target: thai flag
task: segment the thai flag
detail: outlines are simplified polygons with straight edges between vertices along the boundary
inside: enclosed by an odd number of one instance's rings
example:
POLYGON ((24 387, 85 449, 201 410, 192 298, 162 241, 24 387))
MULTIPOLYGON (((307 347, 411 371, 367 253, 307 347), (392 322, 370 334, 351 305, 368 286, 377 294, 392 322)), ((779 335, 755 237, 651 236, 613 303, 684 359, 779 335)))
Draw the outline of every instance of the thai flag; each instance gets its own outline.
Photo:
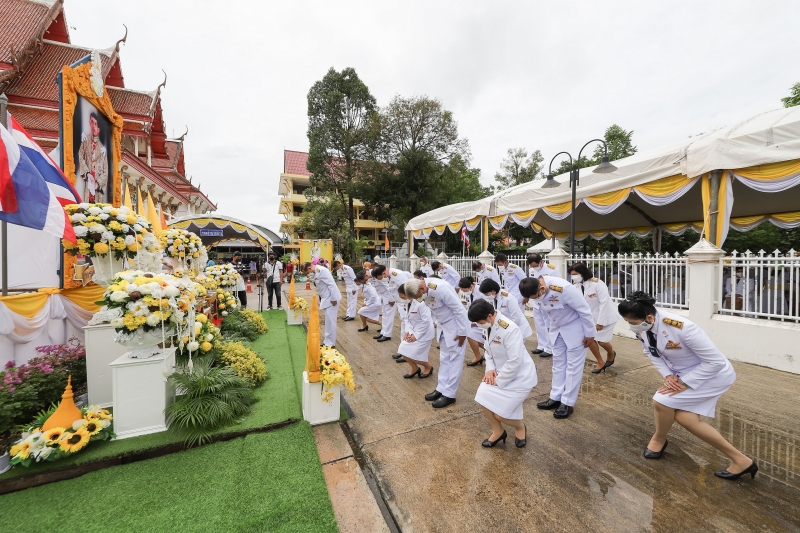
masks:
MULTIPOLYGON (((19 145, 8 129, 0 125, 0 200, 2 208, 0 219, 10 223, 48 232, 58 237, 76 243, 76 237, 66 212, 63 208, 56 193, 52 190, 42 171, 53 179, 50 164, 40 157, 41 149, 35 150, 36 154, 29 155, 31 149, 19 145)), ((56 182, 53 187, 59 191, 59 195, 64 195, 72 188, 56 182)))
POLYGON ((465 246, 469 247, 470 244, 468 230, 465 221, 462 226, 461 233, 461 239, 465 246))

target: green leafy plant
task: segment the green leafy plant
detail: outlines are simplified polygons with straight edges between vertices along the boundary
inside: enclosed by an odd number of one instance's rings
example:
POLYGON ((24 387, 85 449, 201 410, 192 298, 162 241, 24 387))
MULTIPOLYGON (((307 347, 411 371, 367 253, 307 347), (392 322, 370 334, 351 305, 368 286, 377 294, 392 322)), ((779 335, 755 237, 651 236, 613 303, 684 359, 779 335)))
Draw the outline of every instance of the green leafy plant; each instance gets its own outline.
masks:
POLYGON ((231 311, 224 319, 220 326, 221 333, 226 340, 237 341, 247 341, 251 342, 255 340, 260 336, 259 327, 240 311, 231 311))
POLYGON ((212 358, 203 357, 194 359, 194 365, 191 373, 187 367, 178 368, 168 379, 184 394, 164 411, 170 428, 183 434, 185 443, 190 446, 201 445, 209 440, 214 432, 237 421, 251 410, 251 405, 255 400, 250 381, 237 375, 235 370, 226 366, 214 366, 212 358))

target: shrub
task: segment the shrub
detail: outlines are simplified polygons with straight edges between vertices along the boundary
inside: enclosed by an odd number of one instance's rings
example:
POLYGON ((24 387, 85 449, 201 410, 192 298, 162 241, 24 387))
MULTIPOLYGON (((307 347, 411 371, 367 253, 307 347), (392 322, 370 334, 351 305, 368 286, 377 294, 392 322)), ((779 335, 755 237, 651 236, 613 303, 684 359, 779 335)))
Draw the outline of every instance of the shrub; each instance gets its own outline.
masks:
POLYGON ((209 357, 195 358, 192 373, 185 367, 179 367, 169 378, 184 394, 165 410, 166 418, 170 428, 183 434, 185 443, 191 446, 208 441, 214 432, 235 422, 250 411, 254 398, 250 382, 246 379, 237 375, 233 368, 213 365, 213 359, 209 357))
POLYGON ((267 333, 268 327, 262 315, 250 309, 242 308, 239 312, 245 319, 254 328, 256 332, 260 335, 267 333))
POLYGON ((219 360, 225 365, 234 369, 239 376, 247 379, 254 386, 264 381, 268 376, 266 366, 264 362, 256 353, 237 341, 222 341, 216 347, 219 360))
POLYGON ((253 323, 248 320, 241 310, 237 310, 229 313, 223 320, 220 326, 222 336, 226 339, 236 341, 254 341, 260 335, 253 323))

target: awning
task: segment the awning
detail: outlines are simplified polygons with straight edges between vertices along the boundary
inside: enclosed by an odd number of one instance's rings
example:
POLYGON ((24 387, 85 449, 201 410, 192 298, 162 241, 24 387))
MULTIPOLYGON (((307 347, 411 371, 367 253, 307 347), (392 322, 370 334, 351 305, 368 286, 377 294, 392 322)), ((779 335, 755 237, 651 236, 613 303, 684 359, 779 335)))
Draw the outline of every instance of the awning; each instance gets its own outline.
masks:
POLYGON ((223 243, 243 240, 250 241, 267 252, 273 243, 270 237, 253 225, 235 218, 217 214, 213 216, 203 215, 192 215, 176 219, 170 222, 168 226, 186 230, 197 234, 208 248, 223 243))

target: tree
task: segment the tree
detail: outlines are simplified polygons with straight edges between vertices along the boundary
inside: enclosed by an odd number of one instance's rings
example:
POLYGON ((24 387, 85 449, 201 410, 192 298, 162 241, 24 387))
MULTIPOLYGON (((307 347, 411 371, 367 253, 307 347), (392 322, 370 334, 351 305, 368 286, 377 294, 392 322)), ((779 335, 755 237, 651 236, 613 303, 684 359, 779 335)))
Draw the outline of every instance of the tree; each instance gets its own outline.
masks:
POLYGON ((532 181, 538 177, 542 171, 543 156, 539 150, 535 150, 529 157, 527 151, 523 148, 508 148, 506 157, 501 164, 501 172, 495 173, 494 179, 500 184, 496 189, 501 190, 532 181))
POLYGON ((337 194, 329 192, 327 193, 318 193, 310 197, 305 206, 296 227, 297 231, 304 233, 311 238, 331 238, 338 249, 342 250, 344 245, 349 243, 348 213, 345 206, 343 206, 337 194))
MULTIPOLYGON (((607 145, 608 154, 610 161, 615 161, 635 154, 638 150, 636 146, 633 146, 632 141, 633 130, 627 131, 615 124, 614 124, 605 131, 604 139, 607 145)), ((600 163, 604 152, 602 145, 598 145, 595 149, 592 161, 592 165, 596 165, 600 163)))
POLYGON ((795 106, 800 105, 800 81, 790 88, 790 96, 781 99, 783 106, 787 108, 795 106))
POLYGON ((308 119, 309 156, 307 166, 312 175, 311 181, 317 192, 311 194, 312 198, 316 195, 328 201, 337 201, 345 211, 349 225, 350 240, 355 238, 355 212, 353 203, 357 180, 370 153, 372 142, 372 118, 376 109, 376 101, 365 84, 360 80, 354 68, 346 68, 339 73, 332 67, 322 79, 314 84, 308 94, 308 119))

